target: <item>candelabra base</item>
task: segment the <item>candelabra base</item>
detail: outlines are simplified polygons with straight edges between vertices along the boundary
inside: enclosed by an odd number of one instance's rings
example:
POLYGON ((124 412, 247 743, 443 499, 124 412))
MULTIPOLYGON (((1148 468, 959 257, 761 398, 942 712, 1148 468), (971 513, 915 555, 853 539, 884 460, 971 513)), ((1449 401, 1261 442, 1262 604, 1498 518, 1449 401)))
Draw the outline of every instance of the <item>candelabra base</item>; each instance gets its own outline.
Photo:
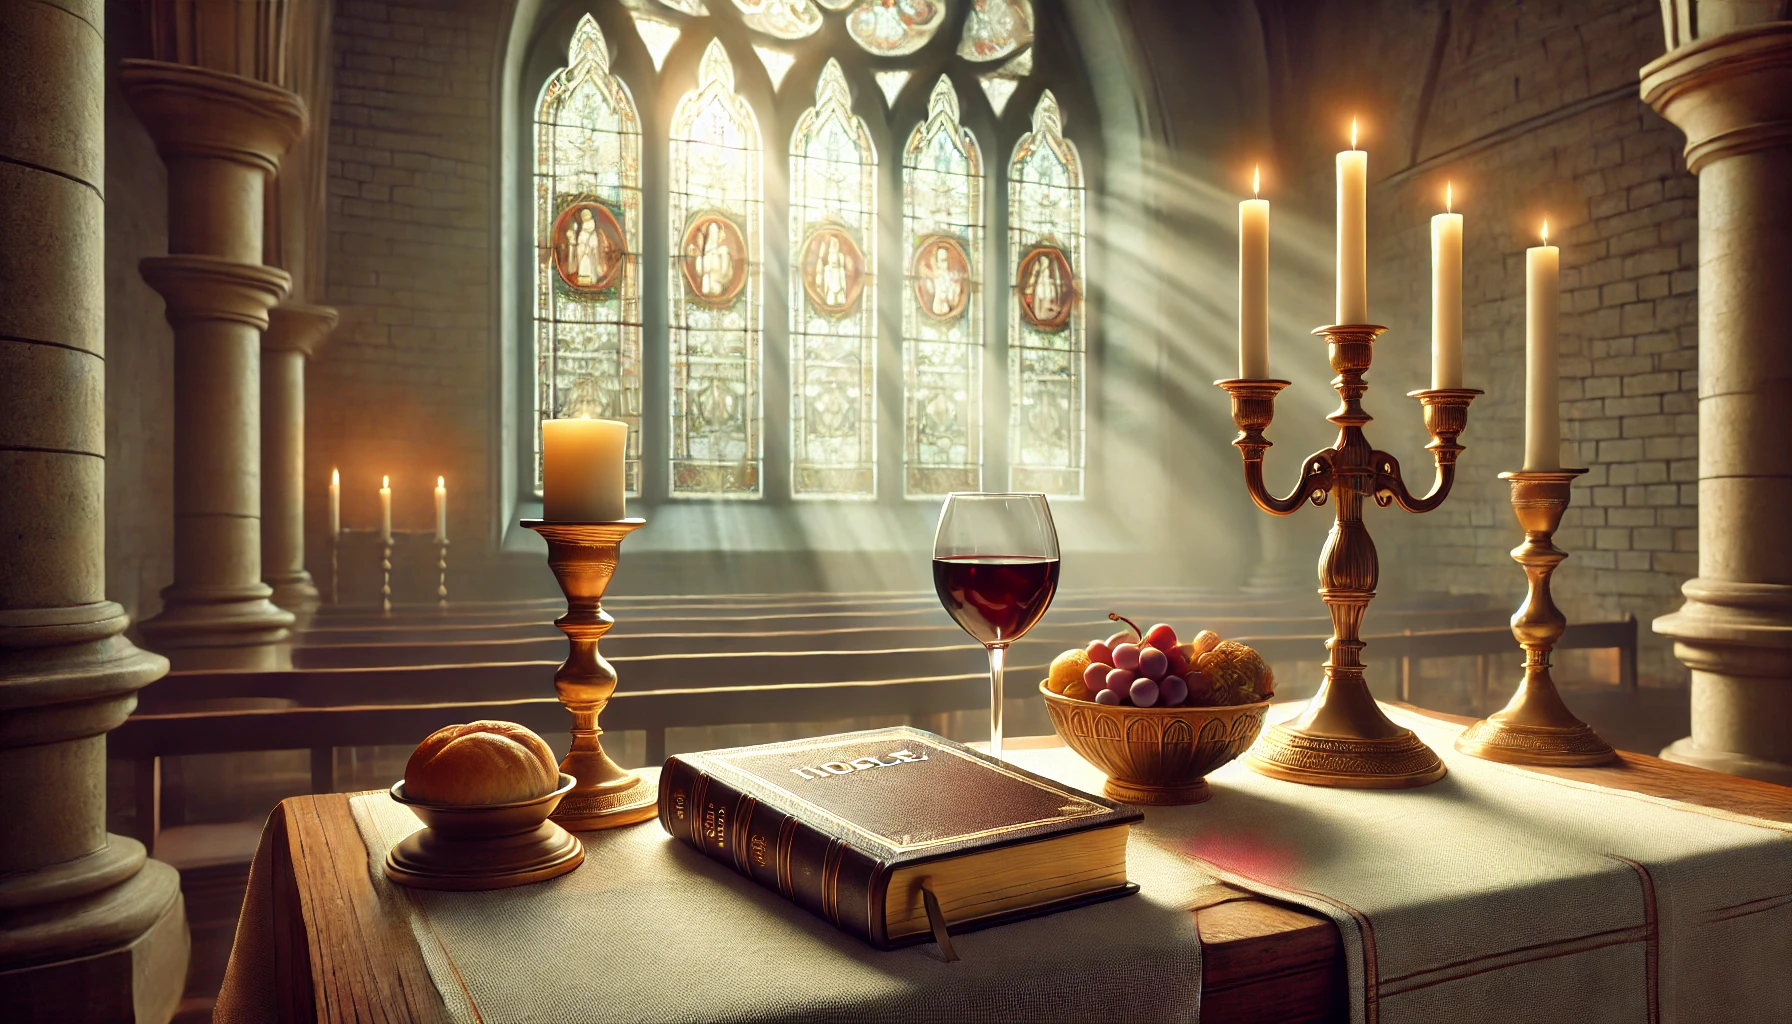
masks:
POLYGON ((1458 738, 1455 745, 1459 751, 1479 758, 1512 764, 1557 767, 1597 766, 1617 761, 1617 753, 1587 725, 1577 721, 1567 725, 1525 725, 1503 720, 1505 711, 1475 723, 1458 738))
POLYGON ((658 785, 653 781, 610 764, 621 776, 608 782, 590 786, 581 785, 568 794, 550 818, 567 831, 577 832, 598 830, 629 825, 654 817, 657 812, 658 785))
POLYGON ((1338 737, 1307 733, 1283 723, 1267 728, 1244 758, 1248 767, 1271 778, 1303 784, 1344 788, 1393 789, 1417 788, 1437 781, 1447 772, 1439 756, 1408 730, 1401 729, 1389 736, 1373 738, 1338 737))

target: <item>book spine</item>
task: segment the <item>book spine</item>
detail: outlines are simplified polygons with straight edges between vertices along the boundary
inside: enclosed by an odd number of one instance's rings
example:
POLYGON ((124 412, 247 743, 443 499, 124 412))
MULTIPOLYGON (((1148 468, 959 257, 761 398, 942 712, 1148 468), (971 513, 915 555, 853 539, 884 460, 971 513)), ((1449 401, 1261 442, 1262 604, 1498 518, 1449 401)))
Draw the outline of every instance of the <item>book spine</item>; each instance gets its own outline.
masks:
POLYGON ((881 864, 861 851, 721 780, 676 756, 667 760, 661 776, 658 810, 661 825, 671 835, 842 929, 880 948, 888 948, 881 893, 873 898, 881 864))

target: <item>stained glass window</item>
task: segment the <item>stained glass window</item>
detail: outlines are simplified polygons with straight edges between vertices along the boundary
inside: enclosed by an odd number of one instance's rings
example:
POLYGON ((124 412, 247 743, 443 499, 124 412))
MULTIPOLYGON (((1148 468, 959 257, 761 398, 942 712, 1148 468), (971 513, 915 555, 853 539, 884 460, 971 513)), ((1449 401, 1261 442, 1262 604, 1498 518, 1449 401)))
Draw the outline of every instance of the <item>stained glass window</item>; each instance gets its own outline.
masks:
POLYGON ((1083 278, 1084 236, 1084 191, 1080 161, 1074 144, 1063 138, 1061 113, 1052 92, 1046 90, 1033 111, 1032 130, 1017 142, 1009 168, 1009 266, 1013 268, 1014 296, 1009 318, 1010 488, 1019 491, 1039 491, 1055 496, 1080 497, 1083 492, 1085 406, 1083 278))
POLYGON ((792 264, 790 297, 791 407, 793 490, 797 497, 875 497, 875 399, 877 179, 877 154, 864 122, 853 115, 847 82, 838 61, 829 59, 818 81, 815 105, 800 116, 790 146, 790 248, 792 264))
POLYGON ((879 56, 900 56, 915 52, 931 39, 941 24, 945 13, 945 0, 862 0, 847 16, 846 23, 849 36, 869 53, 879 56))
POLYGON ((905 272, 903 330, 905 420, 904 425, 905 493, 911 497, 937 496, 956 490, 981 489, 982 371, 982 164, 974 137, 960 124, 958 97, 944 75, 932 91, 926 120, 909 136, 903 160, 905 272))
POLYGON ((1006 56, 1030 45, 1033 38, 1033 13, 1030 0, 971 0, 957 54, 971 61, 988 61, 1006 56))
MULTIPOLYGON (((538 258, 535 316, 535 421, 584 415, 629 423, 625 481, 630 496, 639 494, 641 447, 641 325, 638 262, 641 249, 640 130, 636 109, 626 86, 610 74, 607 44, 595 21, 587 14, 574 29, 566 66, 548 80, 541 93, 535 119, 536 239, 538 258)), ((533 481, 536 494, 541 488, 540 431, 535 429, 533 481)))
POLYGON ((762 163, 759 127, 749 104, 734 91, 734 69, 719 39, 712 41, 702 58, 696 87, 679 100, 671 121, 669 166, 671 418, 671 495, 757 497, 762 493, 761 466, 763 448, 761 374, 762 322, 762 163))
POLYGON ((743 23, 748 27, 781 39, 792 40, 805 38, 818 30, 822 23, 822 16, 811 0, 732 0, 741 13, 743 23))

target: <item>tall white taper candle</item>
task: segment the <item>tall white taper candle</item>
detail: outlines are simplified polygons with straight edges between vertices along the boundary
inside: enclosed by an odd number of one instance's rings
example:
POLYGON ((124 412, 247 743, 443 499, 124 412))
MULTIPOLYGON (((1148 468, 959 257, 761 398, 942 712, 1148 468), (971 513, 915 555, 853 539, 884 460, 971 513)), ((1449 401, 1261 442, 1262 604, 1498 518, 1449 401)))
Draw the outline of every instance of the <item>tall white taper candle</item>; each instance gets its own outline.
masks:
POLYGON ((1560 428, 1558 414, 1559 351, 1558 342, 1559 248, 1547 244, 1548 230, 1546 220, 1542 229, 1543 245, 1527 249, 1526 336, 1526 421, 1524 471, 1552 471, 1560 468, 1560 428))
POLYGON ((381 516, 381 540, 388 543, 392 537, 391 515, 392 499, 389 476, 383 476, 380 492, 381 516))
POLYGON ((1432 389, 1458 389, 1462 387, 1462 247, 1463 217, 1450 211, 1453 187, 1446 185, 1446 213, 1434 215, 1431 222, 1433 275, 1432 290, 1432 389))
POLYGON ((1366 277, 1366 195, 1367 153, 1356 148, 1357 125, 1353 117, 1351 133, 1351 149, 1336 155, 1337 193, 1336 216, 1336 324, 1361 324, 1368 323, 1366 277))
POLYGON ((446 497, 445 478, 440 475, 434 492, 436 517, 436 531, 435 540, 439 542, 446 541, 447 537, 446 532, 446 497))
POLYGON ((1253 169, 1253 198, 1241 202, 1239 207, 1240 239, 1239 345, 1240 361, 1239 377, 1245 379, 1268 378, 1268 201, 1256 197, 1260 186, 1260 173, 1253 169))
POLYGON ((340 477, 339 470, 333 468, 331 481, 329 487, 328 513, 330 534, 333 538, 339 536, 341 531, 340 496, 340 477))

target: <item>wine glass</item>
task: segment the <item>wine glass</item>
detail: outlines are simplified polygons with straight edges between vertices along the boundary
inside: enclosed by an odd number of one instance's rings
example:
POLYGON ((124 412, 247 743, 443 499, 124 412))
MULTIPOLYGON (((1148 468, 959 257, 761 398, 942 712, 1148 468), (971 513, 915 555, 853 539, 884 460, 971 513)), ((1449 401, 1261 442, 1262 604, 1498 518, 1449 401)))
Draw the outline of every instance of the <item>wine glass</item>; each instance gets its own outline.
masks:
POLYGON ((1006 647, 1026 634, 1042 617, 1054 597, 1060 570, 1058 538, 1044 494, 955 492, 948 495, 937 527, 933 559, 933 576, 937 594, 947 612, 968 633, 986 647, 990 663, 991 699, 991 755, 1002 759, 1003 671, 1006 647))

